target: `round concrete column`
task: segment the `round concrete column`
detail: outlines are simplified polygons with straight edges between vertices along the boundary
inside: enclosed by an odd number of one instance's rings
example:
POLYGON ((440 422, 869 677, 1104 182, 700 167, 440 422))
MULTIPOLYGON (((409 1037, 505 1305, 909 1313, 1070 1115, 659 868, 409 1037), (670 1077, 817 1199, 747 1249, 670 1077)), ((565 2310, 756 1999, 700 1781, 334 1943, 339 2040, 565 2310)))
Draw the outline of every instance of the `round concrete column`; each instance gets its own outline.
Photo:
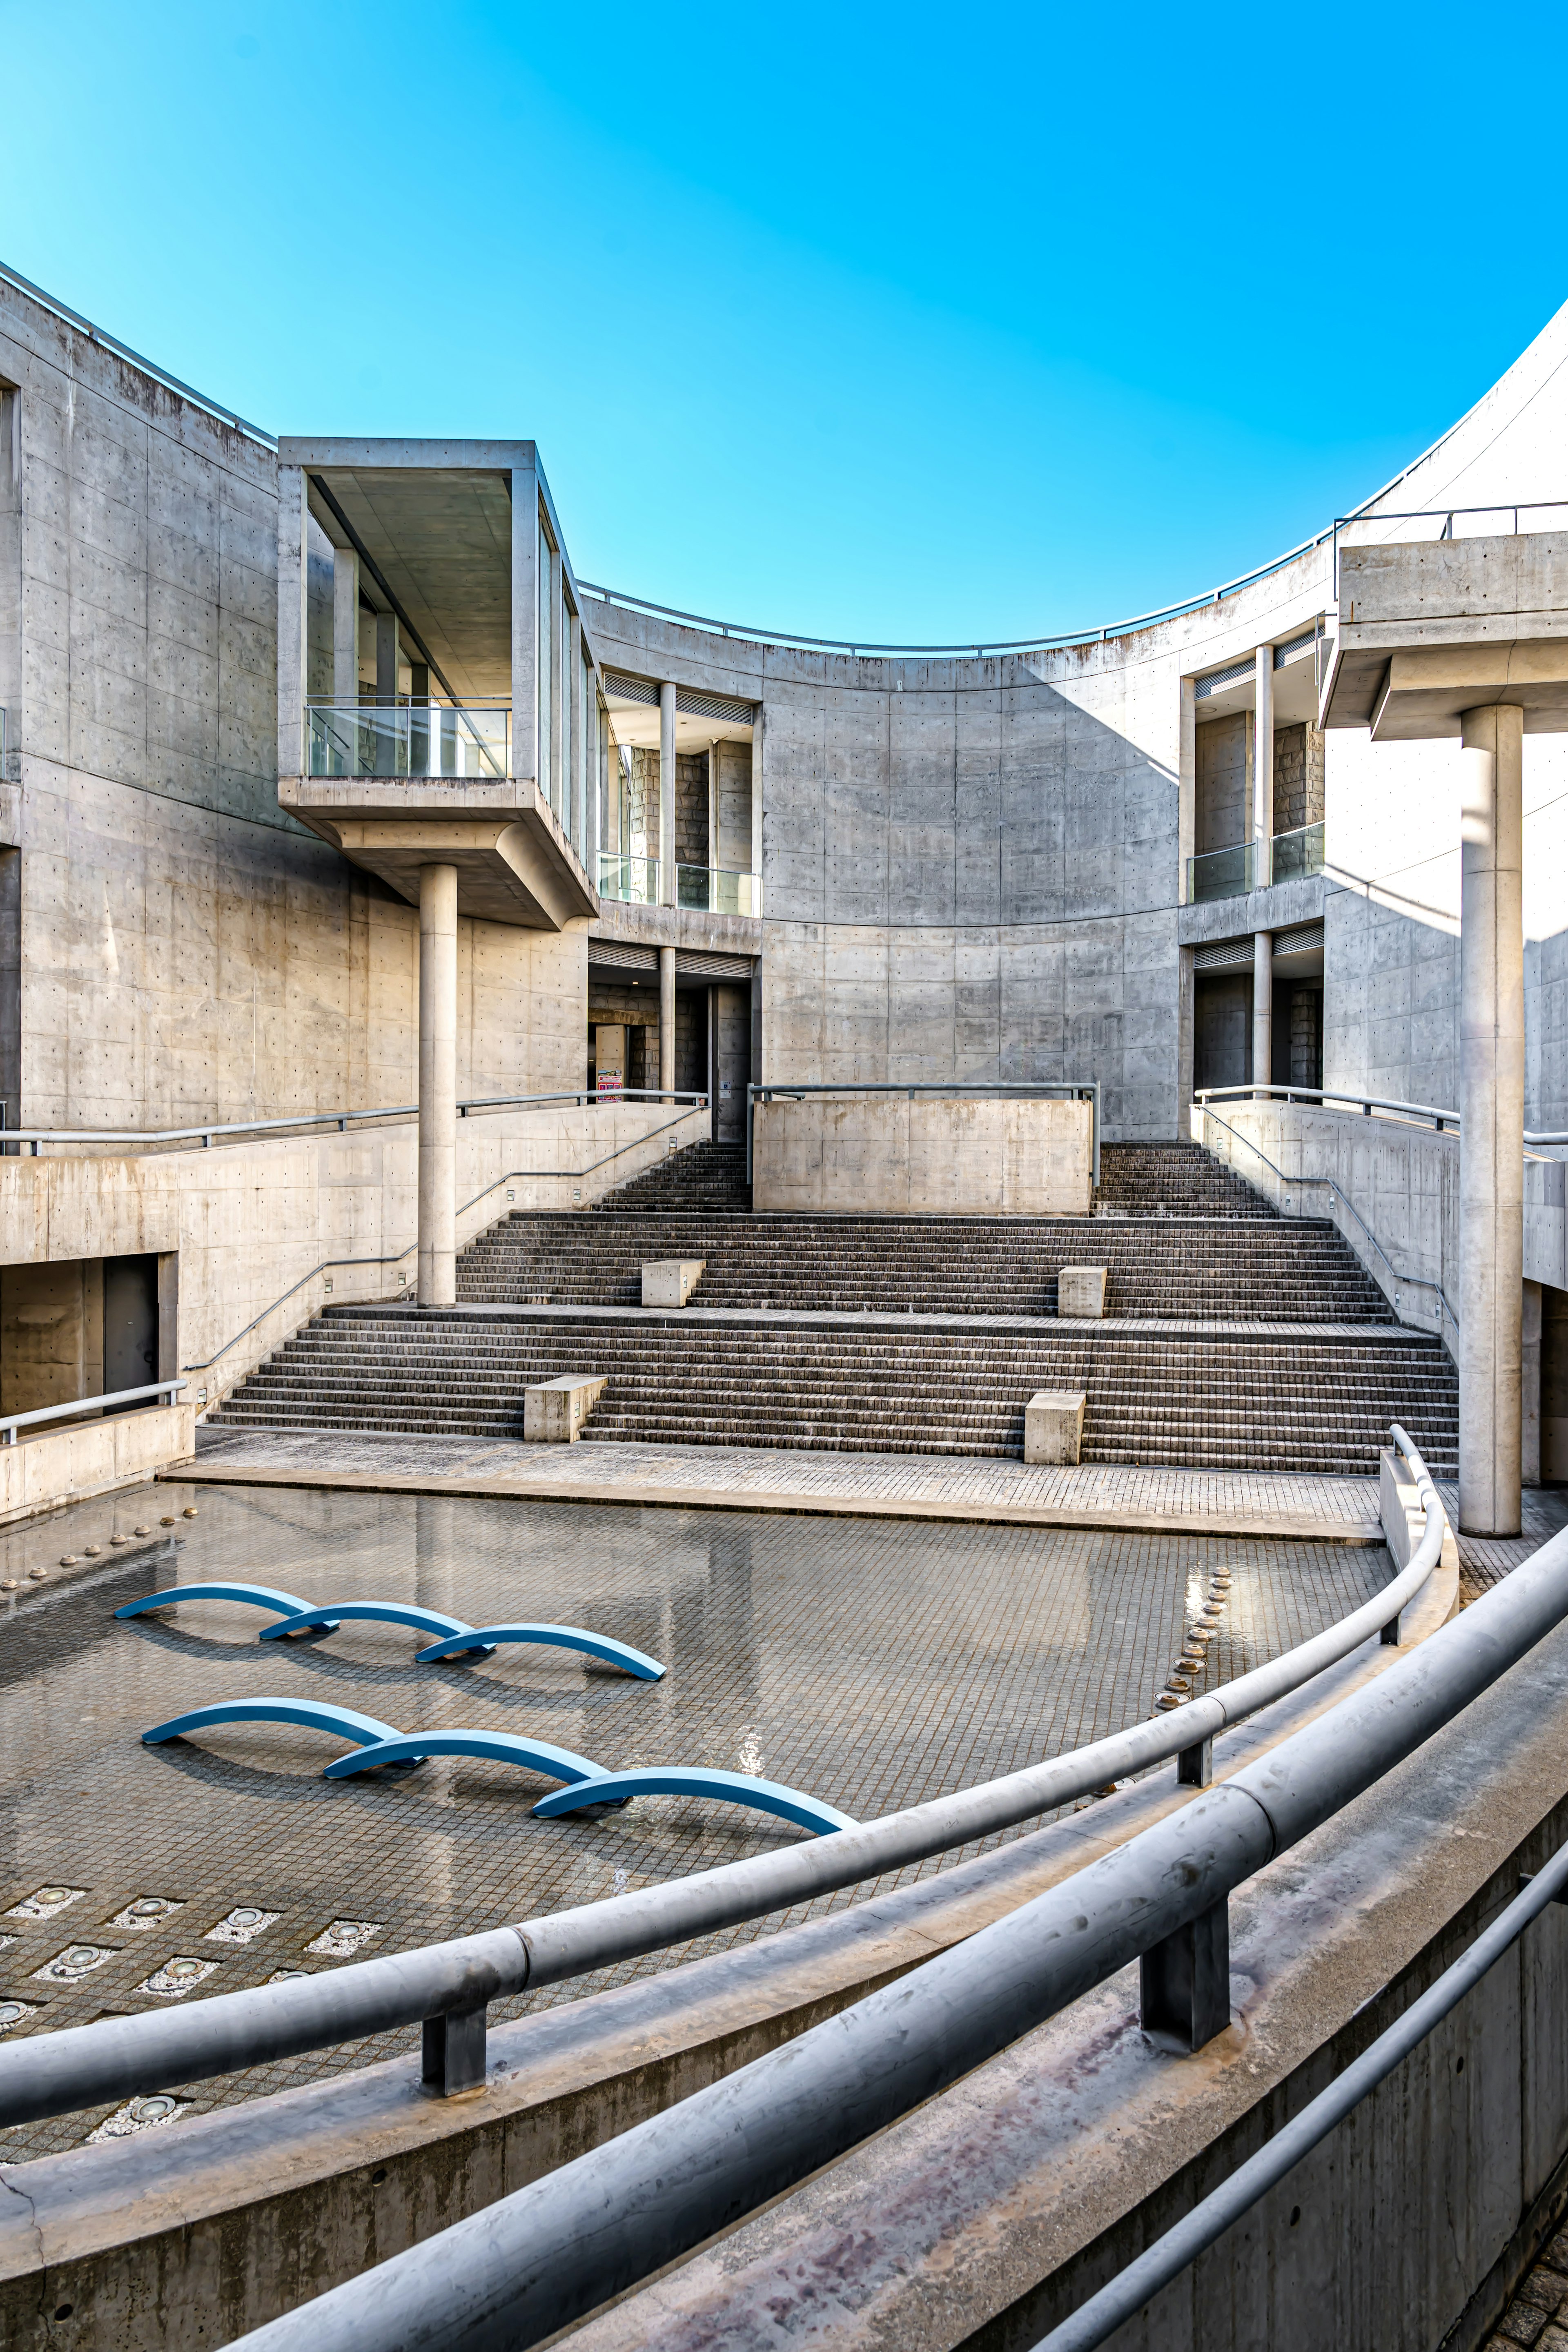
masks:
POLYGON ((1524 1058, 1521 868, 1522 710, 1497 704, 1468 711, 1462 716, 1460 1010, 1459 1525, 1465 1534, 1507 1537, 1520 1533, 1524 1058))
POLYGON ((659 1089, 668 1094, 675 1086, 676 951, 672 947, 661 947, 659 950, 659 1089))
POLYGON ((1252 1032, 1252 1084, 1265 1087, 1271 1082, 1272 1038, 1272 934, 1266 931, 1254 934, 1254 982, 1252 1032))
POLYGON ((428 865, 420 868, 417 1299, 420 1307, 444 1307, 455 1303, 457 997, 457 868, 448 865, 428 865))

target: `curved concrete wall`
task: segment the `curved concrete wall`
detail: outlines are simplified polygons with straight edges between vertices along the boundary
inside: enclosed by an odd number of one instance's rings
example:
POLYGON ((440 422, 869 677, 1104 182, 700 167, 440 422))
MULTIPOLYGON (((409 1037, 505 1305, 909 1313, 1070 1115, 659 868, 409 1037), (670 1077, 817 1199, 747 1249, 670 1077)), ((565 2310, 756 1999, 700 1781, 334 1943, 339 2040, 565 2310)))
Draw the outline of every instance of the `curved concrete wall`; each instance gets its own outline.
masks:
MULTIPOLYGON (((1174 1137, 1192 1083, 1191 971, 1178 915, 1193 839, 1195 709, 1186 682, 1332 619, 1335 580, 1331 541, 1215 603, 1102 643, 994 657, 879 658, 758 643, 590 600, 587 620, 605 667, 762 705, 763 1068, 766 1080, 1100 1080, 1108 1138, 1174 1137)), ((1339 733, 1327 739, 1328 877, 1307 905, 1263 908, 1258 922, 1326 920, 1324 1082, 1445 1103, 1457 1100, 1458 745, 1381 746, 1339 733)), ((1432 525, 1396 518, 1494 500, 1568 499, 1568 307, 1474 409, 1376 500, 1347 538, 1431 536, 1432 525)), ((1568 761, 1553 740, 1530 741, 1526 805, 1542 804, 1530 835, 1532 1031, 1533 1118, 1568 1116, 1568 761)), ((1207 938, 1244 930, 1235 903, 1208 910, 1207 938)))

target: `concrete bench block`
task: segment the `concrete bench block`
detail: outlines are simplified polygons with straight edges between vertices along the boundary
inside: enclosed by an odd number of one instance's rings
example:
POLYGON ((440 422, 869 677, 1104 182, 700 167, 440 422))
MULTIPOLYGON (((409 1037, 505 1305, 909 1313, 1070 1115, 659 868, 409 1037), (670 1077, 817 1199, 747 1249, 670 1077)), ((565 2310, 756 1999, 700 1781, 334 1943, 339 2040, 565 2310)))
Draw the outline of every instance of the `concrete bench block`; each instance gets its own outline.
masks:
POLYGON ((527 1388, 524 1393, 524 1442, 552 1443, 575 1443, 580 1437, 582 1424, 597 1402, 607 1382, 607 1376, 566 1375, 527 1388))
POLYGON ((644 1307, 684 1307, 705 1270, 706 1261, 702 1259, 670 1259, 643 1263, 641 1269, 641 1302, 644 1307))
POLYGON ((1100 1318, 1103 1317, 1108 1269, 1102 1266, 1064 1265, 1058 1271, 1058 1314, 1067 1317, 1100 1318))
POLYGON ((1079 1464, 1087 1399, 1083 1391, 1037 1391, 1026 1403, 1025 1421, 1025 1462, 1044 1465, 1075 1465, 1079 1464))

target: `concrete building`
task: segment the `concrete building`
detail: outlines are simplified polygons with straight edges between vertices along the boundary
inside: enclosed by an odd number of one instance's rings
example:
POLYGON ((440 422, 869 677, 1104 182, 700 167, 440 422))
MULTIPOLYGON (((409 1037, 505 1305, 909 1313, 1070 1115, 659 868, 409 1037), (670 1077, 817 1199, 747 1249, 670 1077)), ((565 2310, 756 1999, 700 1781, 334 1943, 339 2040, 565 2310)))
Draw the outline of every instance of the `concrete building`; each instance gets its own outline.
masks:
MULTIPOLYGON (((1106 1140, 1184 1136, 1195 1091, 1262 1082, 1460 1108, 1463 714, 1447 707, 1426 735, 1333 696, 1347 629, 1344 567, 1372 549, 1435 541, 1531 550, 1541 614, 1515 636, 1552 635, 1568 601, 1556 454, 1568 423, 1568 309, 1454 429, 1352 517, 1247 579, 1159 614, 1049 641, 916 656, 760 636, 613 599, 580 583, 533 445, 272 440, 7 273, 0 282, 0 1094, 8 1128, 111 1135, 419 1103, 420 1297, 450 1298, 461 1100, 701 1091, 716 1139, 743 1137, 749 1082, 865 1086, 1097 1084, 1106 1140)), ((1555 708, 1537 699, 1521 719, 1522 1028, 1517 1045, 1524 1129, 1548 1134, 1568 1117, 1568 782, 1555 708)), ((122 1246, 79 1215, 70 1267, 29 1238, 0 1283, 0 1395, 32 1401, 37 1283, 76 1299, 48 1346, 87 1381, 109 1263, 170 1253, 122 1246)), ((1474 576, 1448 634, 1508 600, 1474 576)), ((143 1328, 171 1276, 142 1272, 143 1328)), ((192 1328, 152 1352, 194 1361, 192 1328)))

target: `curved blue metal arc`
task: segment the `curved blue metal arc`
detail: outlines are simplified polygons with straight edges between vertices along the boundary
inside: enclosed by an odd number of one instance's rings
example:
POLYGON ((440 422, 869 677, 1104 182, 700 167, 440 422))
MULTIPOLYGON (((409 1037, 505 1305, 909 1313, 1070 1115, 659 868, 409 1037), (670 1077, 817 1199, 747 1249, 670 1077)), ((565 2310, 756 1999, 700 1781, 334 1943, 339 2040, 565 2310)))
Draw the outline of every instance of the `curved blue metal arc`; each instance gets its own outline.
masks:
POLYGON ((289 1637, 312 1629, 335 1630, 341 1622, 350 1621, 384 1622, 410 1626, 422 1633, 437 1634, 456 1642, 458 1650, 489 1654, 488 1648, 462 1637, 473 1635, 473 1628, 448 1613, 402 1603, 373 1601, 313 1605, 300 1601, 295 1612, 282 1622, 262 1629, 258 1638, 264 1641, 289 1637))
POLYGON ((157 1744, 211 1726, 250 1721, 275 1721, 319 1729, 360 1747, 403 1740, 396 1727, 357 1711, 331 1704, 273 1696, 225 1701, 191 1710, 143 1732, 142 1744, 157 1744))
POLYGON ((463 1630, 416 1653, 416 1663, 426 1663, 462 1654, 466 1645, 463 1636, 486 1646, 487 1654, 501 1643, 527 1643, 558 1646, 592 1655, 621 1667, 641 1679, 661 1679, 667 1670, 659 1661, 628 1644, 575 1627, 542 1622, 510 1622, 463 1630))
POLYGON ((269 1610, 287 1619, 309 1608, 309 1602, 280 1590, 256 1583, 222 1581, 185 1584, 164 1589, 121 1606, 113 1612, 116 1618, 128 1619, 142 1613, 194 1600, 226 1600, 269 1610))
POLYGON ((741 1804, 781 1817, 820 1835, 858 1826, 853 1818, 797 1790, 751 1776, 710 1769, 654 1766, 612 1773, 594 1781, 552 1793, 532 1808, 535 1816, 553 1818, 591 1804, 619 1801, 642 1794, 695 1795, 741 1804))
POLYGON ((574 1752, 543 1741, 510 1734, 478 1729, 458 1728, 423 1731, 410 1736, 391 1731, 384 1740, 337 1759, 325 1768, 323 1778, 340 1779, 405 1759, 448 1755, 472 1757, 518 1765, 571 1783, 603 1780, 604 1768, 574 1752))

